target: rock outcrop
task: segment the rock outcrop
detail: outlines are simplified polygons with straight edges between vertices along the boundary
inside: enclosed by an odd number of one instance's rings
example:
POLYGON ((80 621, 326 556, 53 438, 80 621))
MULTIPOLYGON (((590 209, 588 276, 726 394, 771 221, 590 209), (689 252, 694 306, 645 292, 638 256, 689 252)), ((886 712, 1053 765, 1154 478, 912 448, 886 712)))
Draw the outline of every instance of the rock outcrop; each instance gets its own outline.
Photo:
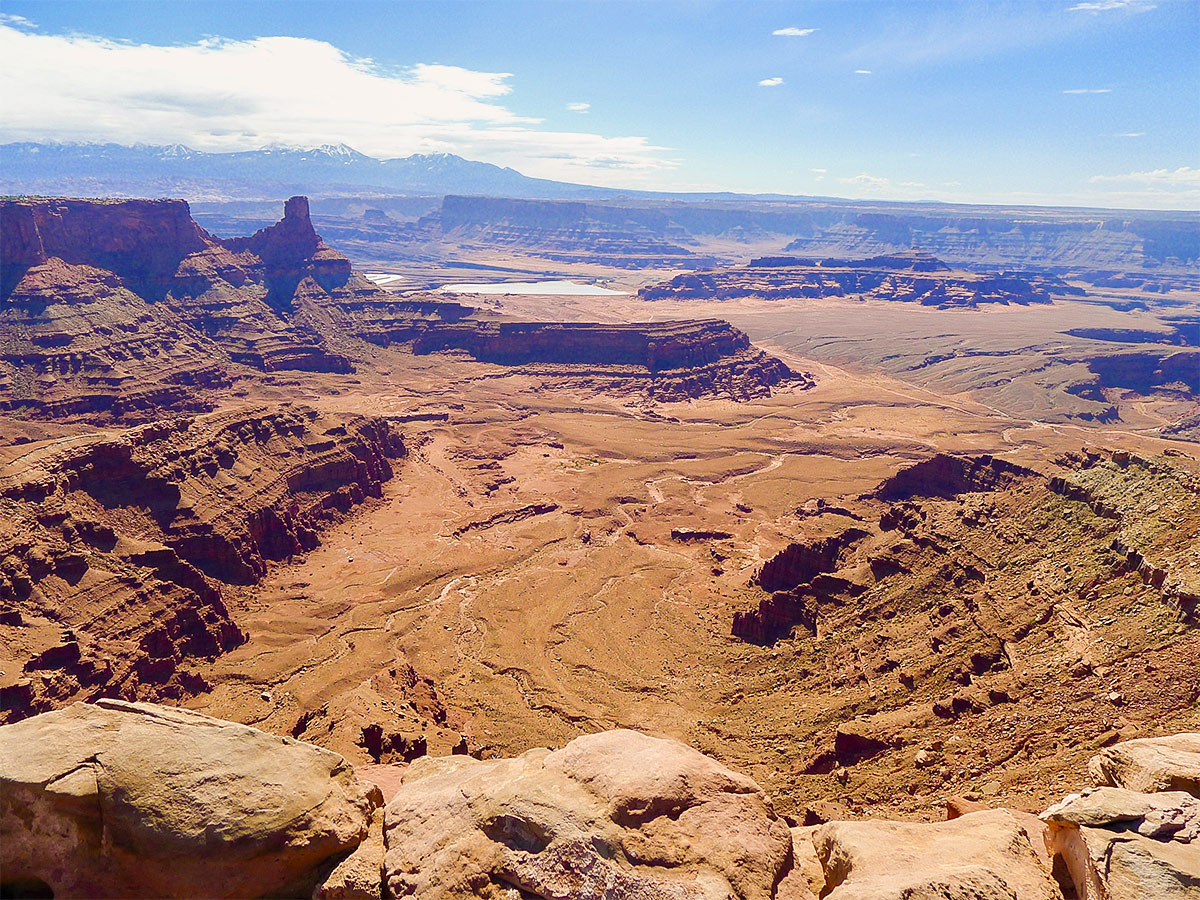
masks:
MULTIPOLYGON (((7 896, 108 897, 308 897, 324 900, 376 900, 385 896, 445 900, 588 900, 908 900, 942 898, 974 900, 1138 900, 1194 897, 1200 889, 1200 798, 1188 792, 1140 792, 1105 786, 1070 795, 1038 816, 955 798, 947 805, 947 821, 934 823, 842 818, 844 807, 828 803, 835 816, 815 826, 786 825, 756 782, 677 742, 622 729, 579 737, 557 750, 534 749, 514 758, 424 757, 409 765, 364 766, 358 773, 331 751, 190 711, 103 699, 95 705, 81 703, 0 729, 0 890, 7 896)), ((1154 771, 1172 782, 1188 776, 1198 734, 1139 741, 1129 754, 1144 756, 1152 744, 1154 771)))
POLYGON ((449 324, 430 324, 418 333, 412 345, 416 354, 462 349, 478 360, 513 367, 554 378, 591 381, 643 392, 659 400, 676 400, 717 395, 739 400, 769 394, 772 387, 788 380, 805 387, 813 384, 807 375, 795 373, 777 359, 752 346, 746 334, 719 319, 676 322, 609 325, 586 323, 538 323, 471 321, 449 324))
POLYGON ((382 483, 392 476, 391 460, 405 453, 402 441, 383 420, 330 418, 301 407, 254 408, 158 422, 113 436, 70 439, 34 449, 0 471, 0 658, 7 662, 0 677, 0 717, 8 722, 79 698, 178 699, 203 689, 204 680, 191 664, 226 652, 245 640, 224 602, 221 585, 255 583, 270 563, 315 547, 319 530, 368 497, 380 495, 382 483))
POLYGON ((1029 272, 1005 272, 990 274, 951 270, 942 262, 922 253, 881 256, 858 260, 838 259, 811 260, 788 257, 767 257, 754 260, 748 265, 677 275, 669 281, 641 288, 638 296, 646 301, 702 299, 710 300, 857 297, 869 300, 912 302, 941 308, 974 307, 986 304, 1026 304, 1051 302, 1053 294, 1064 295, 1082 293, 1055 276, 1029 272))
POLYGON ((464 757, 419 760, 408 769, 402 786, 386 807, 386 877, 391 896, 439 900, 516 895, 538 899, 604 897, 614 900, 724 900, 728 897, 769 900, 791 864, 791 833, 756 784, 684 745, 627 731, 612 731, 576 739, 558 751, 532 750, 513 760, 480 761, 464 757))
POLYGON ((1046 845, 1058 864, 1068 872, 1079 900, 1140 900, 1151 897, 1167 900, 1200 896, 1200 783, 1196 779, 1200 745, 1200 733, 1189 733, 1117 743, 1092 759, 1089 770, 1094 780, 1118 785, 1092 788, 1073 794, 1043 812, 1041 817, 1047 824, 1046 845))
POLYGON ((330 751, 189 711, 103 699, 96 705, 80 704, 0 729, 0 875, 6 896, 208 898, 308 896, 327 870, 369 836, 373 812, 383 804, 378 787, 358 780, 344 758, 330 751))
POLYGON ((287 370, 348 373, 371 354, 368 345, 409 345, 418 354, 458 349, 484 361, 522 367, 539 375, 672 400, 718 395, 738 399, 761 396, 783 380, 808 381, 750 344, 745 335, 725 322, 711 321, 621 326, 507 322, 478 318, 471 307, 422 295, 396 296, 354 273, 347 258, 327 246, 313 228, 306 197, 288 199, 282 220, 247 237, 218 239, 195 224, 184 201, 116 201, 27 198, 0 200, 0 239, 4 276, 0 322, 0 411, 22 415, 146 421, 163 411, 190 412, 212 409, 215 394, 248 368, 260 372, 287 370))
POLYGON ((1186 733, 1172 736, 1130 740, 1102 749, 1089 763, 1089 774, 1094 784, 1101 786, 1109 785, 1139 792, 1185 792, 1200 798, 1200 733, 1186 733))
POLYGON ((349 371, 347 321, 336 305, 340 299, 384 293, 351 272, 349 261, 325 245, 313 230, 305 197, 295 197, 287 202, 283 221, 252 236, 223 242, 195 224, 183 200, 87 200, 28 198, 0 200, 0 257, 3 267, 0 355, 0 410, 50 416, 85 415, 144 420, 159 410, 193 411, 207 408, 207 390, 228 385, 231 361, 263 370, 349 371))
POLYGON ((991 810, 970 813, 945 822, 931 824, 884 821, 840 821, 818 827, 811 836, 823 869, 825 885, 820 897, 838 900, 902 900, 909 898, 960 898, 974 900, 1062 900, 1061 889, 1041 864, 1033 845, 1042 839, 1041 833, 1030 834, 1021 820, 1006 810, 991 810))

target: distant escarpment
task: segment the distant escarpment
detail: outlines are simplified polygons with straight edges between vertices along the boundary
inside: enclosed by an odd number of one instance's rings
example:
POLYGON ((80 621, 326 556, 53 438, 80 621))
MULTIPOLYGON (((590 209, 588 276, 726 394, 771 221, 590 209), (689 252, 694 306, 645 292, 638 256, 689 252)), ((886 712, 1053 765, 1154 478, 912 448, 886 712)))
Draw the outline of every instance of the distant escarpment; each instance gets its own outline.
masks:
POLYGON ((256 583, 272 560, 283 560, 317 546, 319 530, 380 490, 393 473, 390 460, 405 454, 403 442, 382 419, 329 419, 308 408, 256 408, 162 421, 109 436, 74 438, 35 447, 0 470, 0 667, 0 719, 11 721, 76 700, 115 695, 129 699, 179 699, 206 688, 192 664, 225 652, 245 641, 224 600, 229 585, 256 583))
POLYGON ((887 255, 857 260, 832 258, 819 260, 790 257, 764 257, 753 260, 749 265, 678 275, 670 281, 642 288, 638 293, 643 300, 731 299, 754 298, 772 300, 787 298, 816 298, 854 296, 866 299, 911 302, 940 308, 976 307, 982 304, 1017 304, 1050 303, 1052 294, 1078 294, 1082 292, 1053 275, 1025 272, 979 273, 951 270, 946 264, 924 253, 887 255))
POLYGON ((625 384, 659 400, 678 400, 716 395, 739 399, 767 395, 772 387, 790 379, 801 386, 812 385, 808 376, 793 372, 779 360, 752 346, 746 334, 721 320, 628 324, 487 322, 478 320, 449 324, 432 324, 422 330, 412 343, 415 354, 456 350, 465 351, 475 359, 546 375, 625 384))
POLYGON ((660 214, 647 220, 624 209, 574 202, 449 195, 444 198, 440 209, 417 222, 419 231, 465 244, 505 248, 560 262, 582 262, 628 268, 711 265, 715 260, 682 246, 680 241, 693 242, 685 230, 670 224, 668 216, 660 214))

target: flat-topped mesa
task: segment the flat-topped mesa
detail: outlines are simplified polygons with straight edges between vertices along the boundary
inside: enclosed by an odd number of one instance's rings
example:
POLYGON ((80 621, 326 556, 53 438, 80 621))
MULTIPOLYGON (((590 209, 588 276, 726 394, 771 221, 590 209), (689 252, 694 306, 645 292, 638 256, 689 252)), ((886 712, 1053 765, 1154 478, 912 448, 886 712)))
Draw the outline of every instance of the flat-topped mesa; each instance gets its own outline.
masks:
POLYGON ((748 336, 725 321, 713 319, 675 322, 622 324, 473 321, 433 323, 422 329, 413 341, 414 354, 460 350, 480 361, 526 368, 541 373, 569 378, 605 378, 644 390, 648 395, 664 401, 722 395, 738 399, 768 395, 772 387, 790 379, 802 386, 811 386, 808 376, 792 372, 785 364, 751 345, 748 336))
POLYGON ((2 299, 7 298, 27 269, 55 257, 69 264, 83 264, 113 272, 133 291, 150 300, 160 299, 173 287, 175 273, 184 257, 212 245, 214 238, 192 220, 187 202, 180 200, 109 200, 42 198, 0 199, 0 253, 5 269, 2 299))
POLYGON ((857 259, 830 258, 818 259, 784 256, 758 257, 746 265, 678 275, 668 281, 644 287, 638 293, 643 300, 730 299, 755 298, 770 300, 803 298, 858 297, 862 299, 913 302, 941 308, 974 307, 984 304, 1052 303, 1052 295, 1079 294, 1083 292, 1052 275, 1026 272, 981 273, 951 270, 945 263, 926 253, 915 251, 857 259))
POLYGON ((950 266, 930 254, 920 251, 882 255, 862 259, 832 258, 817 260, 786 256, 762 257, 752 259, 748 266, 763 268, 800 267, 847 268, 870 268, 921 272, 950 271, 950 266))
POLYGON ((592 323, 498 322, 469 322, 460 327, 431 328, 417 341, 416 353, 453 349, 466 350, 477 359, 507 365, 535 363, 642 366, 652 372, 701 366, 748 349, 751 343, 745 334, 722 320, 711 319, 665 323, 640 323, 615 325, 592 323))

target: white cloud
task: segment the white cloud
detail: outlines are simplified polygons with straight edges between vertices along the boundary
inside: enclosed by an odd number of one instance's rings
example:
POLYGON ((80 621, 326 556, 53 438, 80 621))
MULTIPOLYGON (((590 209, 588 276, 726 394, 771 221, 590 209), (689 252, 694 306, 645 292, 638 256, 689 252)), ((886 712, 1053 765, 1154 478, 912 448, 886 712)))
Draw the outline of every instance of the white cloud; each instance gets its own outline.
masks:
POLYGON ((776 76, 764 79, 758 82, 759 86, 768 87, 773 87, 782 85, 784 82, 784 78, 776 76))
POLYGON ((0 140, 183 143, 209 152, 251 149, 274 143, 306 147, 344 142, 367 154, 384 158, 443 151, 514 167, 537 177, 623 186, 637 184, 678 165, 644 137, 541 130, 541 119, 517 115, 501 101, 513 92, 513 74, 481 72, 453 66, 420 64, 398 70, 350 55, 327 42, 291 37, 263 37, 244 41, 210 38, 196 43, 166 46, 120 42, 94 36, 37 34, 0 23, 0 140))
POLYGON ((20 28, 37 28, 36 24, 23 16, 12 14, 0 13, 0 25, 7 25, 20 28))
POLYGON ((1164 168, 1148 171, 1114 175, 1094 175, 1089 180, 1094 183, 1105 182, 1136 182, 1163 188, 1200 188, 1200 170, 1187 166, 1183 166, 1172 170, 1164 168))
POLYGON ((892 185, 890 179, 884 177, 874 176, 866 173, 862 173, 856 176, 837 179, 843 183, 865 187, 878 188, 890 188, 892 185))
POLYGON ((810 168, 811 172, 819 174, 826 174, 828 169, 824 168, 810 168))
POLYGON ((856 69, 854 74, 861 75, 871 75, 873 71, 865 69, 856 69))
POLYGON ((1127 132, 1123 133, 1118 133, 1113 136, 1124 138, 1137 138, 1145 136, 1146 132, 1127 132))
POLYGON ((1117 10, 1145 11, 1155 8, 1155 3, 1144 0, 1086 0, 1068 8, 1072 11, 1088 12, 1094 14, 1101 12, 1117 10))
POLYGON ((573 103, 568 103, 566 108, 570 111, 580 113, 588 113, 590 109, 590 104, 585 102, 571 102, 573 103))
POLYGON ((776 36, 787 36, 792 37, 807 36, 819 29, 813 28, 800 28, 793 26, 773 30, 772 34, 776 36))
POLYGON ((1062 91, 1063 94, 1072 95, 1095 94, 1105 94, 1113 92, 1111 88, 1095 89, 1081 89, 1067 89, 1062 91))

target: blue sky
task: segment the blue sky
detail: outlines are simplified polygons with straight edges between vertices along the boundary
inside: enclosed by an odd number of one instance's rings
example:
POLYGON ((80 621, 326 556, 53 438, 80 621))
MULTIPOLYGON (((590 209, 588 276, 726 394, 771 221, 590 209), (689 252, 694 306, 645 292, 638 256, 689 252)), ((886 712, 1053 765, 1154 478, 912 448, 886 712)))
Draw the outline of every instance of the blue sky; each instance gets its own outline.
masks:
POLYGON ((5 0, 0 8, 0 140, 100 140, 184 144, 207 150, 244 149, 270 144, 345 143, 377 157, 444 151, 500 164, 540 177, 637 188, 755 191, 891 199, 1200 209, 1200 3, 1195 0, 1099 0, 924 2, 491 2, 66 2, 5 0))

